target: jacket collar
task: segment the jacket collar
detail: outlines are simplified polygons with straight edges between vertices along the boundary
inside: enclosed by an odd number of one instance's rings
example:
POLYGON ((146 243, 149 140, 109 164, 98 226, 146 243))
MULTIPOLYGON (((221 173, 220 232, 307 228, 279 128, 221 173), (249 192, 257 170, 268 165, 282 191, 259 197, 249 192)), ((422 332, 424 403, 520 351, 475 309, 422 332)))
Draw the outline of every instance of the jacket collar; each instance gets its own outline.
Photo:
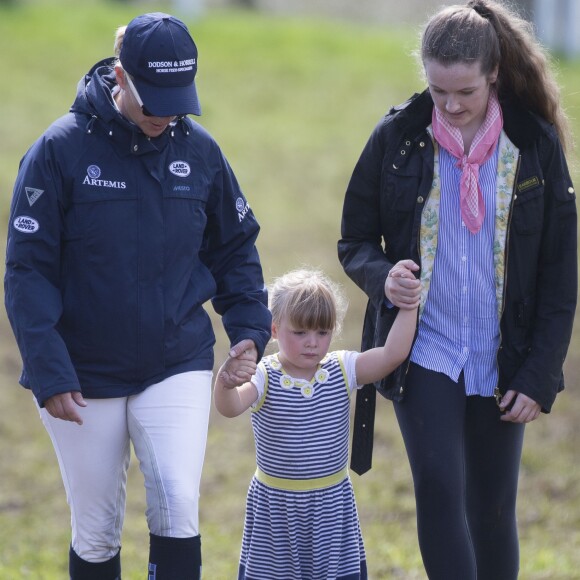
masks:
POLYGON ((155 138, 150 138, 140 131, 138 127, 121 115, 113 100, 112 91, 116 84, 114 70, 115 58, 109 58, 96 63, 86 75, 78 83, 76 98, 71 108, 71 112, 84 115, 87 119, 86 128, 87 132, 105 134, 110 140, 112 145, 120 155, 141 155, 154 151, 159 151, 167 146, 173 128, 169 126, 163 134, 155 138))
MULTIPOLYGON (((520 149, 539 139, 544 132, 546 123, 537 116, 526 110, 515 100, 500 99, 504 120, 504 130, 512 142, 520 149)), ((389 113, 395 115, 393 122, 397 124, 406 135, 416 137, 423 132, 431 123, 432 116, 433 102, 428 90, 414 94, 409 100, 397 107, 393 107, 389 113)))

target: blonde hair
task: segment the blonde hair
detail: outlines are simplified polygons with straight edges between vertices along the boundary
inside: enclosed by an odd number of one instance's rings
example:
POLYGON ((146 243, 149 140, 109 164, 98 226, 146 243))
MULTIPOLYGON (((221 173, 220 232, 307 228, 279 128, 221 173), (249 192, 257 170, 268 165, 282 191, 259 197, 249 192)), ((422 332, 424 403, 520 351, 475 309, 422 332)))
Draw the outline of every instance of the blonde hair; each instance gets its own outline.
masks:
POLYGON ((535 38, 532 25, 507 7, 494 0, 469 0, 466 5, 453 5, 442 9, 428 21, 422 35, 420 56, 422 61, 433 60, 445 65, 480 61, 482 74, 488 75, 498 67, 497 90, 500 99, 515 99, 525 107, 554 125, 564 148, 573 144, 568 120, 560 102, 560 89, 557 83, 548 54, 535 38))
POLYGON ((279 324, 283 319, 287 319, 294 327, 304 329, 320 329, 333 331, 336 335, 340 332, 347 307, 347 302, 341 287, 330 279, 322 272, 318 270, 305 268, 291 271, 274 280, 269 289, 269 299, 273 322, 279 324))
POLYGON ((114 55, 119 59, 123 41, 125 33, 127 26, 125 25, 117 28, 115 35, 114 46, 114 55))

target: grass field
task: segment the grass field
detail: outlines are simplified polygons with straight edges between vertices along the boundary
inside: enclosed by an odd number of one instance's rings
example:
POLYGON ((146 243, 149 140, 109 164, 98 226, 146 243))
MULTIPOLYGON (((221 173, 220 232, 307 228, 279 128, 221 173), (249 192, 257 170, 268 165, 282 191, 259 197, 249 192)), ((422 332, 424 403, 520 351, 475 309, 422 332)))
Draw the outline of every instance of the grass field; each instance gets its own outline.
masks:
MULTIPOLYGON (((351 304, 344 331, 335 347, 358 349, 365 299, 345 277, 336 257, 342 197, 355 161, 377 120, 390 107, 423 87, 411 51, 415 48, 416 32, 319 20, 278 19, 250 13, 221 12, 188 22, 200 50, 198 90, 204 114, 199 121, 216 137, 230 161, 263 227, 259 247, 267 279, 304 263, 321 267, 345 285, 351 304)), ((111 54, 114 29, 142 11, 172 9, 161 2, 45 2, 0 4, 0 82, 2 107, 0 130, 0 247, 3 252, 11 189, 21 155, 47 125, 71 106, 78 78, 98 60, 111 54)), ((66 558, 69 541, 69 515, 55 458, 29 394, 17 385, 20 361, 4 312, 0 316, 0 580, 60 580, 66 577, 66 558)), ((577 330, 566 366, 568 386, 551 413, 528 427, 522 467, 519 515, 522 580, 572 580, 580 578, 580 392, 580 341, 577 330)), ((424 579, 415 533, 414 502, 409 470, 390 404, 380 400, 377 418, 374 468, 364 477, 353 476, 372 579, 424 579)), ((247 415, 229 421, 212 414, 203 483, 201 513, 205 579, 218 580, 235 579, 247 485, 254 469, 253 444, 247 415)), ((134 463, 130 468, 129 495, 122 552, 125 580, 144 579, 148 543, 140 472, 134 463)), ((560 63, 564 102, 574 123, 574 134, 580 135, 580 63, 560 63)), ((569 157, 576 183, 580 182, 578 154, 569 157)), ((224 336, 220 330, 216 359, 225 355, 224 336)))

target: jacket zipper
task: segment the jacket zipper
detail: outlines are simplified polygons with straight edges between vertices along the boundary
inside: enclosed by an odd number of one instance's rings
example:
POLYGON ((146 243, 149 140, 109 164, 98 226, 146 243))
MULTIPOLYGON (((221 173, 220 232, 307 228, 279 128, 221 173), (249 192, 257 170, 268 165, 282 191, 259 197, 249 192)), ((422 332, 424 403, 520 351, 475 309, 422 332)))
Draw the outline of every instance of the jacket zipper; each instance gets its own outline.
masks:
POLYGON ((509 256, 509 246, 511 223, 513 215, 513 209, 517 196, 516 190, 521 161, 521 154, 519 152, 514 181, 514 189, 512 192, 512 196, 508 218, 505 247, 504 251, 505 255, 504 266, 504 282, 502 294, 502 307, 498 322, 499 328, 499 347, 496 353, 496 368, 498 372, 498 377, 496 385, 494 389, 494 397, 498 406, 501 404, 502 396, 503 396, 499 388, 499 366, 498 359, 499 351, 502 347, 501 321, 505 308, 505 300, 507 289, 508 260, 509 256))
MULTIPOLYGON (((424 198, 422 202, 421 217, 427 202, 429 198, 431 193, 431 189, 429 189, 424 198)), ((408 373, 410 365, 410 358, 411 356, 410 353, 405 363, 405 367, 404 376, 406 377, 408 373)), ((417 315, 415 336, 413 340, 413 345, 411 346, 411 350, 416 340, 418 331, 419 317, 419 308, 417 314, 417 315)), ((420 234, 417 237, 417 254, 419 257, 419 261, 421 261, 420 234)), ((405 387, 406 379, 402 383, 399 388, 399 395, 403 396, 405 387)), ((422 266, 420 262, 419 266, 421 271, 422 266)), ((419 225, 419 233, 420 231, 420 223, 419 225)))

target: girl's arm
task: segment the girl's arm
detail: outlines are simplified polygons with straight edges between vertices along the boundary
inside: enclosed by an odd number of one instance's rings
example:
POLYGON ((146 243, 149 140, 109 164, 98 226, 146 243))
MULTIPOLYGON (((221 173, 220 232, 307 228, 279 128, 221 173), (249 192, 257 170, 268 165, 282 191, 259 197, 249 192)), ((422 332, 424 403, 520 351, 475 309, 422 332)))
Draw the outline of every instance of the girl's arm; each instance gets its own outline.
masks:
POLYGON ((367 384, 375 382, 390 374, 394 369, 404 362, 409 354, 415 334, 417 319, 417 308, 410 310, 399 310, 384 346, 371 349, 361 353, 356 359, 356 375, 358 384, 367 384))
POLYGON ((229 361, 226 361, 218 371, 214 388, 214 402, 219 413, 226 417, 230 418, 238 416, 248 409, 258 398, 258 391, 255 385, 249 381, 237 386, 231 386, 231 382, 228 380, 229 375, 226 367, 229 361))

